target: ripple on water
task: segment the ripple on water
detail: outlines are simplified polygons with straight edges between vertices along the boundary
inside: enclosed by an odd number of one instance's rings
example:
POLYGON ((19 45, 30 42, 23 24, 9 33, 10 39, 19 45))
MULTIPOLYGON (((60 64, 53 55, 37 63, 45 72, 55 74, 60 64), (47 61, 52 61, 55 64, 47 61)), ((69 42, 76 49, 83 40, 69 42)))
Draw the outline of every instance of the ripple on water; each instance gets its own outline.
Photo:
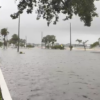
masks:
POLYGON ((100 63, 98 59, 99 58, 100 58, 96 53, 96 55, 92 53, 86 52, 77 52, 73 51, 73 52, 64 51, 56 50, 58 51, 50 50, 30 49, 24 50, 23 48, 23 51, 25 51, 25 55, 20 55, 16 53, 15 49, 7 49, 9 50, 5 51, 0 50, 0 63, 2 63, 2 66, 0 66, 1 67, 8 85, 10 91, 13 98, 13 100, 86 100, 84 99, 91 100, 99 100, 100 98, 100 92, 99 94, 100 88, 100 82, 99 78, 100 74, 100 63), (88 98, 91 97, 92 99, 88 98))

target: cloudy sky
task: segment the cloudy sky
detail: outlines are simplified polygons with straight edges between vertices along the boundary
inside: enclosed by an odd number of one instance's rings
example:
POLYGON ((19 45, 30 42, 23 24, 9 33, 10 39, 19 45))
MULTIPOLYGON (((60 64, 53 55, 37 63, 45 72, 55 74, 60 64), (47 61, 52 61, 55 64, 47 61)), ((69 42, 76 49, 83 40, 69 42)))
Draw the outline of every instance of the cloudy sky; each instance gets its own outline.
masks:
MULTIPOLYGON (((65 17, 62 15, 61 14, 60 19, 57 25, 53 25, 51 24, 48 28, 46 21, 42 19, 38 21, 36 19, 36 15, 34 10, 34 13, 29 15, 25 14, 27 13, 25 11, 24 14, 21 15, 21 33, 20 37, 24 39, 27 35, 27 41, 31 43, 41 43, 41 33, 42 31, 44 36, 45 36, 49 34, 55 35, 57 39, 57 42, 67 44, 65 43, 69 43, 69 25, 70 21, 63 21, 61 20, 65 17)), ((92 43, 96 41, 97 41, 100 36, 100 17, 94 18, 94 20, 91 27, 84 27, 84 23, 80 21, 80 19, 76 16, 75 15, 71 21, 72 25, 72 42, 75 43, 76 43, 75 40, 78 39, 82 39, 83 41, 88 40, 90 41, 87 43, 92 43)), ((10 14, 11 14, 17 11, 17 7, 15 2, 14 1, 16 0, 0 0, 0 6, 2 6, 2 8, 0 10, 0 29, 4 28, 8 28, 9 34, 8 38, 11 38, 11 35, 15 33, 17 34, 18 32, 18 19, 14 20, 11 19, 10 14)), ((96 4, 98 14, 100 14, 100 1, 96 2, 95 1, 95 6, 96 4)))

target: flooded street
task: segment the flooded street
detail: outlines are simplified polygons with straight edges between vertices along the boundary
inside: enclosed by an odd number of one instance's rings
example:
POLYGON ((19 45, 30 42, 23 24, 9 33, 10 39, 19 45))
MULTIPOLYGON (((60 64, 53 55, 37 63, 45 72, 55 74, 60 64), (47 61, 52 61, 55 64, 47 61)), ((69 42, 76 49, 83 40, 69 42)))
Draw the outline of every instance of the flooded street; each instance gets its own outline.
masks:
POLYGON ((9 89, 13 100, 100 100, 100 53, 94 53, 82 51, 72 51, 72 52, 65 50, 48 50, 35 48, 33 49, 26 49, 20 50, 26 53, 24 54, 18 54, 15 49, 10 49, 4 50, 0 49, 0 67, 2 70, 9 89))

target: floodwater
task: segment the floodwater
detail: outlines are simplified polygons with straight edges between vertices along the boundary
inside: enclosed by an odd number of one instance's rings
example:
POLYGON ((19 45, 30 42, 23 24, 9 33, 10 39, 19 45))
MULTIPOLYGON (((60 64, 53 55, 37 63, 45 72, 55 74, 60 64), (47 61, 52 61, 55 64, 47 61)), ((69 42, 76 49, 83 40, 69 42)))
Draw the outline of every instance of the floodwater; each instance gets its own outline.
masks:
POLYGON ((0 49, 0 66, 2 70, 13 100, 100 100, 100 54, 98 53, 94 53, 82 51, 72 51, 72 52, 65 50, 47 50, 35 48, 33 49, 26 49, 20 50, 25 52, 25 54, 18 54, 15 49, 10 49, 4 50, 0 49))

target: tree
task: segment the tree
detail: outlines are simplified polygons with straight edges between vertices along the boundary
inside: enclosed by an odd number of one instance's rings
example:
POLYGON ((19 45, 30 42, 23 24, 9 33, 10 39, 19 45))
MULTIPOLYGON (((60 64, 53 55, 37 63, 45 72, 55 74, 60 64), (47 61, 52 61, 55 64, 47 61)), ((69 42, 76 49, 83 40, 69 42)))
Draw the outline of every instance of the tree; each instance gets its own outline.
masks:
POLYGON ((1 41, 0 43, 0 47, 2 47, 3 43, 1 41))
POLYGON ((25 39, 20 39, 20 45, 21 47, 25 47, 26 41, 25 39))
POLYGON ((100 37, 98 40, 99 46, 100 48, 100 37))
POLYGON ((4 42, 4 49, 6 45, 7 47, 7 40, 6 42, 5 38, 8 34, 9 33, 7 29, 8 28, 5 28, 1 29, 1 35, 4 36, 4 40, 3 38, 4 42))
POLYGON ((18 40, 18 35, 17 34, 13 34, 11 39, 10 40, 10 45, 11 43, 14 44, 16 46, 17 46, 18 40))
POLYGON ((52 48, 54 44, 56 41, 57 41, 54 35, 51 35, 51 36, 52 48))
MULTIPOLYGON (((18 44, 18 35, 17 34, 13 34, 12 37, 9 42, 10 42, 11 45, 11 43, 14 44, 16 47, 18 44)), ((20 41, 20 46, 23 47, 24 46, 25 47, 26 40, 24 39, 19 39, 20 41)))
POLYGON ((94 2, 96 0, 20 0, 19 4, 18 5, 18 11, 10 16, 14 19, 18 18, 19 15, 22 14, 25 9, 26 9, 27 13, 30 14, 32 13, 34 8, 36 7, 37 9, 36 11, 37 15, 37 19, 41 19, 39 18, 43 17, 43 19, 47 20, 47 24, 49 25, 53 20, 53 24, 56 24, 58 22, 59 18, 59 16, 61 13, 65 15, 65 19, 64 20, 72 19, 73 17, 73 15, 78 15, 81 21, 83 21, 85 26, 91 26, 91 22, 93 21, 93 18, 98 16, 98 14, 96 12, 96 8, 94 2))
POLYGON ((50 47, 50 43, 52 43, 52 47, 53 45, 56 41, 56 39, 54 35, 48 35, 45 37, 43 37, 42 42, 46 43, 45 44, 45 48, 48 43, 48 49, 50 47))
POLYGON ((47 42, 48 42, 46 37, 43 37, 42 42, 45 43, 45 48, 47 44, 47 42))
POLYGON ((82 41, 83 40, 77 39, 76 41, 80 44, 82 41))
POLYGON ((99 46, 99 42, 95 41, 97 42, 94 42, 94 43, 90 45, 90 48, 95 48, 93 47, 99 46))
POLYGON ((89 41, 87 40, 83 42, 84 49, 86 52, 86 43, 89 41))

